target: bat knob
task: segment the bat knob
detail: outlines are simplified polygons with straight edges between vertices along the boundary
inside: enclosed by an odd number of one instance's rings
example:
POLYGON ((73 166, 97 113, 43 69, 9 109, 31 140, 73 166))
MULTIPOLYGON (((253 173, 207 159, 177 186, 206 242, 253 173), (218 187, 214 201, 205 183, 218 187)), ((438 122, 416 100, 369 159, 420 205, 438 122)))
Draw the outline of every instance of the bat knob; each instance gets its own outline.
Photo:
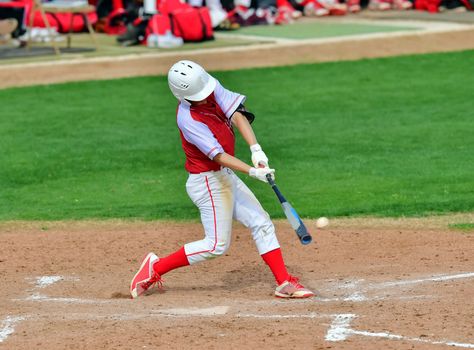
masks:
POLYGON ((272 174, 267 174, 266 177, 269 184, 273 186, 275 183, 271 175, 272 174))
POLYGON ((301 218, 299 221, 300 225, 295 231, 302 245, 307 245, 312 242, 312 237, 310 233, 309 233, 301 220, 301 218))
POLYGON ((312 242, 312 238, 310 234, 306 235, 300 238, 300 242, 304 245, 306 245, 312 242))

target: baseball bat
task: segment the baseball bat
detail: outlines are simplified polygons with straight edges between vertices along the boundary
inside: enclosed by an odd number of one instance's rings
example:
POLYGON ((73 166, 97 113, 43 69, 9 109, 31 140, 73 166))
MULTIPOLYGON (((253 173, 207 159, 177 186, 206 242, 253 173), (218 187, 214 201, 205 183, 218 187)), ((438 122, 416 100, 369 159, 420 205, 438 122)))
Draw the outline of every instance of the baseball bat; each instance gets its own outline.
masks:
POLYGON ((280 191, 270 174, 266 176, 268 182, 271 186, 278 198, 281 204, 284 213, 293 229, 294 229, 302 245, 308 245, 312 240, 312 238, 306 227, 294 208, 291 205, 285 198, 280 191))

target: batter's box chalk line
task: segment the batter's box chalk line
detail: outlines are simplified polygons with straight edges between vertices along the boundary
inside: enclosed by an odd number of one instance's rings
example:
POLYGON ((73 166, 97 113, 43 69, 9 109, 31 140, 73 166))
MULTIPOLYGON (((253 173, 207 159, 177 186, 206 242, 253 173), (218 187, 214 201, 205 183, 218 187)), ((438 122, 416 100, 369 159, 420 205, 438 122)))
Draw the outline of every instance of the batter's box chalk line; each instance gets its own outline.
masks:
POLYGON ((48 302, 68 304, 102 304, 119 303, 115 300, 99 299, 89 299, 66 297, 52 297, 44 294, 44 289, 50 286, 63 281, 69 282, 70 281, 80 281, 80 278, 76 276, 65 276, 53 275, 51 276, 47 276, 29 277, 25 279, 31 282, 29 283, 34 285, 33 289, 27 290, 28 296, 21 298, 12 299, 12 301, 44 302, 48 302))
POLYGON ((30 283, 34 285, 33 289, 28 291, 32 294, 22 299, 12 299, 15 301, 25 301, 48 302, 55 302, 69 304, 99 304, 110 303, 110 300, 88 299, 75 298, 65 297, 51 297, 42 294, 38 291, 62 281, 80 281, 79 277, 75 276, 68 276, 52 275, 50 276, 41 276, 25 278, 30 281, 30 283))
POLYGON ((25 319, 25 317, 19 316, 7 316, 0 324, 0 343, 1 343, 7 339, 10 335, 14 333, 15 328, 16 324, 25 319))
POLYGON ((12 299, 15 301, 22 301, 45 302, 52 302, 68 304, 108 304, 116 302, 112 300, 92 299, 86 299, 66 297, 52 297, 44 295, 37 293, 33 293, 35 294, 30 295, 25 298, 21 299, 12 299))
POLYGON ((474 349, 474 344, 470 343, 463 343, 446 340, 432 340, 413 337, 409 337, 385 332, 374 332, 354 330, 350 327, 350 323, 357 317, 355 314, 339 314, 334 317, 332 324, 331 324, 325 337, 325 341, 335 342, 344 341, 350 336, 356 335, 361 336, 394 340, 400 340, 404 341, 425 343, 435 345, 446 345, 456 347, 474 349))
POLYGON ((30 278, 26 278, 26 279, 31 281, 31 284, 34 284, 36 290, 37 289, 42 289, 52 285, 61 281, 80 281, 79 277, 73 276, 68 276, 52 275, 50 276, 41 276, 30 278))
POLYGON ((249 313, 245 314, 241 313, 234 315, 239 318, 246 318, 269 319, 296 319, 307 318, 311 319, 320 318, 328 318, 332 316, 328 314, 309 313, 307 314, 253 314, 249 313))
POLYGON ((359 302, 374 301, 386 299, 397 299, 404 300, 426 298, 433 298, 433 296, 424 295, 408 296, 387 296, 386 292, 390 290, 394 290, 407 287, 417 286, 428 283, 436 283, 448 281, 474 278, 474 272, 466 272, 464 273, 432 275, 420 278, 389 281, 374 283, 366 283, 363 279, 343 281, 342 283, 331 283, 331 287, 324 289, 327 292, 332 293, 336 293, 341 290, 347 291, 345 294, 339 297, 327 298, 320 297, 315 299, 321 302, 359 302), (372 296, 366 296, 369 292, 372 296), (383 292, 383 296, 379 294, 383 292))

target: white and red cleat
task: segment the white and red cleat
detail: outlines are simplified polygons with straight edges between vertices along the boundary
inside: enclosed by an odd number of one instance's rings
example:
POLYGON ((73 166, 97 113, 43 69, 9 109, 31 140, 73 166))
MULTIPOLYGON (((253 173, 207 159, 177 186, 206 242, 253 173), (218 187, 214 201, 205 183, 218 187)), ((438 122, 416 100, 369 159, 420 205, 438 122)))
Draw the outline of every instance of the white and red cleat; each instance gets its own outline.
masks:
POLYGON ((281 298, 306 298, 313 297, 315 294, 311 291, 300 284, 298 278, 290 276, 290 278, 277 287, 275 291, 275 296, 281 298))
POLYGON ((153 269, 153 264, 159 261, 159 257, 153 253, 148 253, 144 259, 138 271, 133 278, 130 285, 130 291, 132 298, 136 298, 141 295, 156 283, 158 283, 160 287, 162 283, 161 276, 155 273, 153 269))

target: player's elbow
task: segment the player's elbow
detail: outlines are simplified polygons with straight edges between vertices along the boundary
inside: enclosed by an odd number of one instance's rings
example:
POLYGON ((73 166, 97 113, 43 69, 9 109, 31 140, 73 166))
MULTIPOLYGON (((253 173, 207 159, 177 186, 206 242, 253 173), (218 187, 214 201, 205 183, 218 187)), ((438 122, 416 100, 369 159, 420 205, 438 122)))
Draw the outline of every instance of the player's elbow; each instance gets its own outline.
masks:
POLYGON ((221 152, 223 153, 219 153, 214 156, 213 161, 214 161, 219 164, 222 165, 226 165, 224 164, 225 160, 224 162, 225 156, 225 152, 221 152))
POLYGON ((232 124, 238 126, 243 120, 247 121, 247 120, 243 114, 238 111, 235 111, 233 115, 231 120, 232 124))

